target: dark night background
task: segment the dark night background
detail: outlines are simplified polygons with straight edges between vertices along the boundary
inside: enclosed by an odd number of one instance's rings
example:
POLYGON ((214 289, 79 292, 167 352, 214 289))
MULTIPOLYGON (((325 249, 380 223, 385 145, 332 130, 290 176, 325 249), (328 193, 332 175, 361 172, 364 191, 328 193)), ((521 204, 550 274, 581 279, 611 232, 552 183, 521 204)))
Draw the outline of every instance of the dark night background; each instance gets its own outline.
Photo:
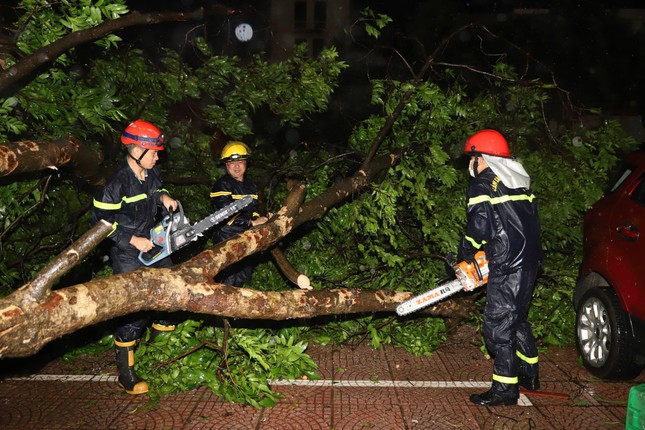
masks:
MULTIPOLYGON (((350 5, 349 31, 334 40, 343 58, 351 67, 342 75, 342 85, 336 93, 332 106, 342 110, 340 121, 348 129, 367 112, 363 104, 369 99, 366 77, 379 78, 386 76, 398 79, 411 79, 411 70, 417 71, 442 40, 459 28, 470 23, 481 24, 499 39, 496 44, 487 41, 485 47, 491 54, 501 56, 519 70, 526 71, 529 78, 539 77, 547 81, 555 80, 559 87, 569 92, 573 102, 586 108, 600 108, 605 117, 621 117, 632 135, 645 142, 642 126, 645 94, 645 0, 627 0, 602 1, 594 0, 351 0, 350 5), (359 34, 358 26, 351 27, 365 6, 394 18, 377 41, 359 34), (631 10, 632 21, 622 18, 626 10, 631 10)), ((171 10, 191 11, 201 6, 225 5, 235 10, 236 14, 224 15, 202 24, 167 24, 155 26, 130 28, 121 33, 126 48, 131 45, 143 47, 153 57, 164 44, 190 54, 189 40, 193 36, 204 36, 224 54, 245 56, 260 52, 271 53, 270 7, 282 2, 265 0, 218 2, 206 0, 127 1, 130 10, 152 11, 171 10), (234 26, 240 22, 249 22, 255 27, 253 42, 241 43, 233 35, 234 26)), ((482 52, 478 43, 481 34, 467 29, 453 39, 441 53, 440 62, 481 66, 482 52)), ((4 1, 0 7, 0 24, 7 25, 11 7, 17 1, 4 1)))
MULTIPOLYGON (((572 102, 585 108, 600 108, 604 117, 621 117, 633 136, 645 142, 642 126, 644 112, 645 86, 642 78, 645 74, 645 1, 627 0, 606 1, 472 0, 351 0, 350 25, 356 21, 359 11, 366 7, 392 17, 394 21, 385 28, 379 40, 357 37, 356 31, 351 32, 351 42, 337 40, 342 57, 352 66, 343 75, 342 87, 336 93, 336 105, 342 105, 342 121, 348 129, 366 110, 362 106, 368 97, 365 77, 379 78, 387 74, 392 78, 411 79, 409 67, 417 71, 442 40, 459 28, 470 23, 483 25, 500 39, 496 44, 487 43, 486 48, 497 54, 504 51, 505 60, 520 70, 527 68, 529 78, 539 77, 549 82, 555 79, 559 87, 569 92, 572 102), (620 17, 629 8, 637 21, 629 21, 620 17)), ((174 31, 163 30, 161 36, 155 28, 127 30, 131 42, 144 46, 152 52, 164 42, 179 49, 186 48, 186 30, 205 36, 220 48, 223 54, 248 55, 258 52, 270 52, 269 1, 233 1, 225 4, 235 9, 237 13, 206 24, 200 28, 176 26, 174 31), (236 22, 250 22, 255 28, 254 42, 245 44, 236 41, 232 33, 236 22)), ((478 43, 479 34, 468 29, 451 41, 440 60, 445 62, 477 65, 481 58, 478 43)), ((155 10, 166 8, 188 11, 203 5, 212 6, 215 2, 193 0, 152 2, 142 1, 128 2, 132 9, 155 10)))

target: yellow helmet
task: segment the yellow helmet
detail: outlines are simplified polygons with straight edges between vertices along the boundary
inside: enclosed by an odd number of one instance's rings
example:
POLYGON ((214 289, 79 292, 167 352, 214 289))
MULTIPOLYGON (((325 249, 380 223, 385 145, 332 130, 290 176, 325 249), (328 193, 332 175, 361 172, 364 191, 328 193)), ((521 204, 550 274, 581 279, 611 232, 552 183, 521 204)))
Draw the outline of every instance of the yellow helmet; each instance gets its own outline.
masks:
POLYGON ((248 157, 250 152, 248 146, 242 142, 238 141, 231 141, 226 144, 222 150, 221 155, 221 161, 225 162, 241 160, 246 160, 248 157))

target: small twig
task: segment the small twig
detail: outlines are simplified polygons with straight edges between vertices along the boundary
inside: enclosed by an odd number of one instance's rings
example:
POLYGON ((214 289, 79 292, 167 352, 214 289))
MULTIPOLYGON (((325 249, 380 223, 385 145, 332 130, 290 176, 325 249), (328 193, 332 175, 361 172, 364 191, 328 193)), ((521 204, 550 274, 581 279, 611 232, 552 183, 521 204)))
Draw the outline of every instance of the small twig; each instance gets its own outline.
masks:
POLYGON ((42 188, 40 199, 19 216, 5 229, 0 234, 0 244, 4 238, 14 227, 17 224, 24 218, 31 214, 36 208, 44 203, 48 188, 49 188, 49 183, 53 175, 50 175, 45 178, 44 184, 42 188))
POLYGON ((170 360, 158 364, 153 368, 157 369, 161 368, 178 361, 187 356, 191 354, 205 346, 209 346, 217 350, 222 351, 222 347, 211 341, 206 340, 202 340, 200 344, 188 350, 176 357, 170 360))
POLYGON ((222 357, 218 365, 217 369, 216 374, 220 383, 223 383, 223 379, 222 372, 225 369, 230 370, 228 364, 228 341, 230 333, 230 324, 227 318, 223 318, 223 330, 222 353, 222 357))

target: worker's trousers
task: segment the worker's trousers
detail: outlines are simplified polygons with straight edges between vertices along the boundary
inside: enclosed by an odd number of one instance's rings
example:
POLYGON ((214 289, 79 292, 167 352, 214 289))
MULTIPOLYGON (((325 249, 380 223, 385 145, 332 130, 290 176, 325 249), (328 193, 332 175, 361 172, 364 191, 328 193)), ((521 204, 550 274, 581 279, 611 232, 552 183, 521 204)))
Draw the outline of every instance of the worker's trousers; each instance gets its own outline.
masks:
MULTIPOLYGON (((172 320, 156 318, 160 315, 154 315, 150 313, 135 313, 124 318, 124 324, 119 326, 116 330, 115 335, 116 340, 120 342, 128 342, 140 339, 151 320, 160 325, 165 326, 170 326, 175 324, 172 320)), ((134 248, 128 252, 113 246, 110 255, 114 274, 128 273, 144 265, 138 258, 138 251, 134 248)), ((165 257, 149 267, 162 268, 172 267, 173 263, 170 257, 165 257)))
POLYGON ((489 351, 494 358, 493 381, 493 390, 504 394, 519 395, 518 376, 534 377, 538 375, 537 357, 538 353, 534 338, 527 317, 537 275, 538 268, 523 268, 512 273, 499 275, 491 275, 488 279, 486 304, 484 314, 483 334, 489 351))

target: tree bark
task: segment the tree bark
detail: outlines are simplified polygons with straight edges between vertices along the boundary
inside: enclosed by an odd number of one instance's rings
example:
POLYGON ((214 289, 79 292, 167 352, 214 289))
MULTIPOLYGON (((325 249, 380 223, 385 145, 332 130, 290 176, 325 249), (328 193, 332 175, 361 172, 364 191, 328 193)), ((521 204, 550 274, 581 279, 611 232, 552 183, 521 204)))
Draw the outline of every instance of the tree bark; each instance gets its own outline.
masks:
POLYGON ((101 152, 93 149, 84 144, 75 136, 69 135, 54 141, 44 142, 27 141, 11 142, 0 145, 0 177, 23 173, 52 169, 56 170, 63 166, 70 166, 78 177, 97 187, 104 184, 107 173, 101 166, 103 156, 101 152))
MULTIPOLYGON (((376 158, 366 171, 362 171, 319 196, 302 205, 305 189, 302 184, 293 187, 277 216, 237 237, 206 250, 187 261, 169 269, 156 269, 144 267, 132 272, 99 279, 58 290, 51 290, 51 280, 61 275, 54 270, 46 270, 48 282, 44 282, 44 287, 25 286, 11 295, 0 300, 0 358, 28 356, 34 354, 50 341, 88 326, 120 316, 140 311, 153 310, 173 312, 179 310, 232 318, 278 320, 308 318, 336 314, 355 314, 394 311, 399 303, 411 297, 411 292, 373 291, 342 289, 315 291, 296 290, 283 292, 262 292, 244 288, 238 288, 215 283, 213 277, 222 269, 252 254, 269 249, 297 226, 307 221, 320 218, 328 209, 369 184, 373 177, 396 160, 396 156, 389 155, 376 158)), ((441 303, 425 311, 440 316, 456 316, 460 310, 450 303, 441 303)))
POLYGON ((312 289, 309 278, 304 274, 300 272, 290 263, 282 250, 278 248, 274 248, 270 251, 272 256, 277 265, 288 280, 299 287, 299 288, 307 290, 312 289))

